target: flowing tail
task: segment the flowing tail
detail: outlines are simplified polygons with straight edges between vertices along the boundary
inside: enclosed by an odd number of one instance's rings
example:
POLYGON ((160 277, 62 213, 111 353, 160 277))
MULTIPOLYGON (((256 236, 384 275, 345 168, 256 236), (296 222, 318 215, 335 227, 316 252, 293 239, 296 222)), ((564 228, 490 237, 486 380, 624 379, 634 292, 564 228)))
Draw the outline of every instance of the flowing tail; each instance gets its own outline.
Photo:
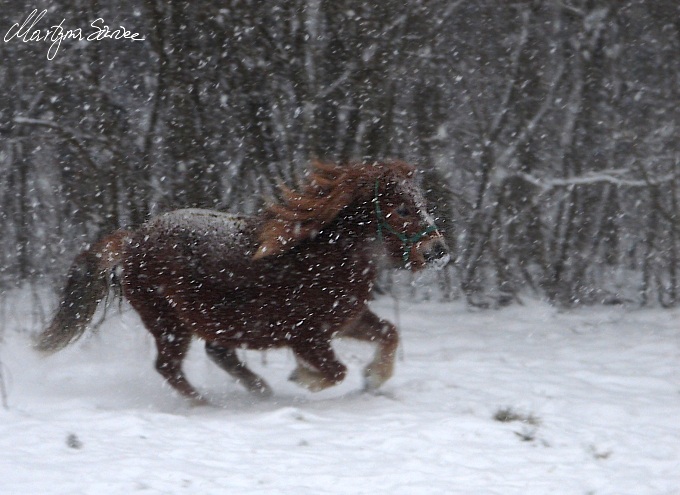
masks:
POLYGON ((60 350, 79 339, 85 332, 100 302, 104 299, 108 292, 117 267, 122 262, 124 247, 129 232, 122 230, 118 230, 103 239, 76 257, 70 269, 62 298, 57 311, 50 325, 37 337, 35 347, 39 352, 52 353, 60 350))

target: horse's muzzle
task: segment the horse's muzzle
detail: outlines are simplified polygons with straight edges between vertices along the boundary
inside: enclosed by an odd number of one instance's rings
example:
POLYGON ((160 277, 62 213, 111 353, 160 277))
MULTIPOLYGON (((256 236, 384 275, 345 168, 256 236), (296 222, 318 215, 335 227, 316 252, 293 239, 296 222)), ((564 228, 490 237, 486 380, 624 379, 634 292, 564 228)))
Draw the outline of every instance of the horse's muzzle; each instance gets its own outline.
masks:
POLYGON ((421 250, 422 255, 428 267, 432 267, 436 269, 444 268, 443 267, 450 262, 450 255, 448 247, 440 235, 436 235, 422 243, 421 250))

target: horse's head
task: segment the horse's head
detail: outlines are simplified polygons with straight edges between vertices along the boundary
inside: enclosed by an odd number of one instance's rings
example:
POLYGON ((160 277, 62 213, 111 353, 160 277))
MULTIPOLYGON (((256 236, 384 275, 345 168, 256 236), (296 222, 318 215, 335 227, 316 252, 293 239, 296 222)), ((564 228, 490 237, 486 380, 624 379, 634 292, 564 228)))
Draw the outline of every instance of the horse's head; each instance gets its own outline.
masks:
POLYGON ((316 162, 306 186, 300 192, 283 188, 284 201, 270 206, 259 235, 260 245, 253 259, 259 259, 284 253, 301 243, 305 239, 312 239, 341 215, 358 225, 350 231, 355 235, 377 238, 385 248, 388 256, 396 265, 418 270, 428 265, 443 266, 449 261, 448 249, 431 216, 427 213, 423 193, 417 183, 415 170, 402 161, 368 164, 356 164, 344 167, 316 162))
POLYGON ((397 265, 406 267, 415 271, 427 266, 442 267, 450 260, 449 250, 431 215, 427 211, 423 191, 417 183, 414 169, 400 162, 393 162, 381 165, 386 171, 376 178, 373 185, 372 207, 377 237, 384 245, 388 255, 397 265))

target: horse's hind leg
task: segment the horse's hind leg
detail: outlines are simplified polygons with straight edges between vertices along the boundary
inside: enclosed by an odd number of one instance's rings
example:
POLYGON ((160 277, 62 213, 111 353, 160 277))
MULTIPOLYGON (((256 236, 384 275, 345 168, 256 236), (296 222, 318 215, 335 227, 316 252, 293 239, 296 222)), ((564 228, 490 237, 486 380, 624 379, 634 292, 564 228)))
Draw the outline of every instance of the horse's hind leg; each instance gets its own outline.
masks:
POLYGON ((292 347, 298 364, 298 366, 288 379, 297 383, 313 392, 319 391, 334 385, 340 382, 345 378, 346 372, 346 367, 338 361, 328 341, 307 341, 302 345, 292 347))
POLYGON ((227 372, 250 391, 263 397, 269 397, 272 393, 271 389, 263 379, 253 372, 242 362, 239 359, 235 349, 220 346, 212 342, 206 342, 205 348, 206 352, 210 359, 227 372))
POLYGON ((369 310, 366 310, 359 320, 341 331, 339 336, 374 343, 377 347, 373 360, 364 369, 365 389, 370 391, 378 388, 393 375, 394 363, 399 341, 397 329, 392 323, 381 319, 369 310))
POLYGON ((185 397, 189 398, 196 405, 201 405, 209 403, 195 389, 186 378, 182 368, 182 363, 190 346, 192 335, 172 314, 172 309, 164 299, 154 298, 138 298, 128 296, 128 299, 140 316, 145 326, 154 337, 158 353, 155 365, 156 369, 170 385, 185 397))
POLYGON ((209 402, 199 394, 187 379, 182 369, 182 362, 185 357, 191 342, 191 334, 180 331, 171 331, 167 329, 165 332, 158 334, 154 332, 158 353, 155 368, 162 375, 169 384, 184 396, 190 399, 194 405, 204 405, 209 402))

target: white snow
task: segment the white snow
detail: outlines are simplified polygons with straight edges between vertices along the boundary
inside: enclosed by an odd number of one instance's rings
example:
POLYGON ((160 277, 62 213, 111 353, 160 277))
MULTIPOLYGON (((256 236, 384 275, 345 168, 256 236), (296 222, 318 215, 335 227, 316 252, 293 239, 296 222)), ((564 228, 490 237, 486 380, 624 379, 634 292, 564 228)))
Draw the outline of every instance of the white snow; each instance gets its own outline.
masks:
MULTIPOLYGON (((680 495, 680 310, 593 308, 562 312, 536 301, 497 311, 474 312, 460 303, 401 303, 397 320, 403 341, 395 375, 379 395, 360 394, 362 366, 370 360, 371 347, 355 342, 338 342, 337 351, 351 370, 347 380, 338 387, 314 395, 285 380, 296 364, 288 351, 246 352, 247 363, 269 381, 275 396, 257 401, 207 359, 200 345, 193 345, 186 368, 191 379, 219 405, 193 409, 167 387, 153 368, 154 351, 150 337, 132 311, 110 315, 96 334, 47 359, 41 358, 28 349, 32 310, 27 301, 14 301, 5 313, 0 356, 9 391, 9 409, 0 409, 0 494, 59 494, 343 494, 461 494, 538 495, 553 494, 680 495), (503 408, 527 421, 498 422, 493 416, 503 408)), ((393 302, 382 299, 372 306, 383 316, 395 320, 393 302)))
POLYGON ((205 235, 212 233, 224 238, 229 237, 238 238, 246 227, 246 217, 242 215, 220 212, 221 211, 194 208, 187 208, 170 211, 150 220, 150 224, 163 230, 169 230, 175 228, 196 232, 200 234, 205 235))

